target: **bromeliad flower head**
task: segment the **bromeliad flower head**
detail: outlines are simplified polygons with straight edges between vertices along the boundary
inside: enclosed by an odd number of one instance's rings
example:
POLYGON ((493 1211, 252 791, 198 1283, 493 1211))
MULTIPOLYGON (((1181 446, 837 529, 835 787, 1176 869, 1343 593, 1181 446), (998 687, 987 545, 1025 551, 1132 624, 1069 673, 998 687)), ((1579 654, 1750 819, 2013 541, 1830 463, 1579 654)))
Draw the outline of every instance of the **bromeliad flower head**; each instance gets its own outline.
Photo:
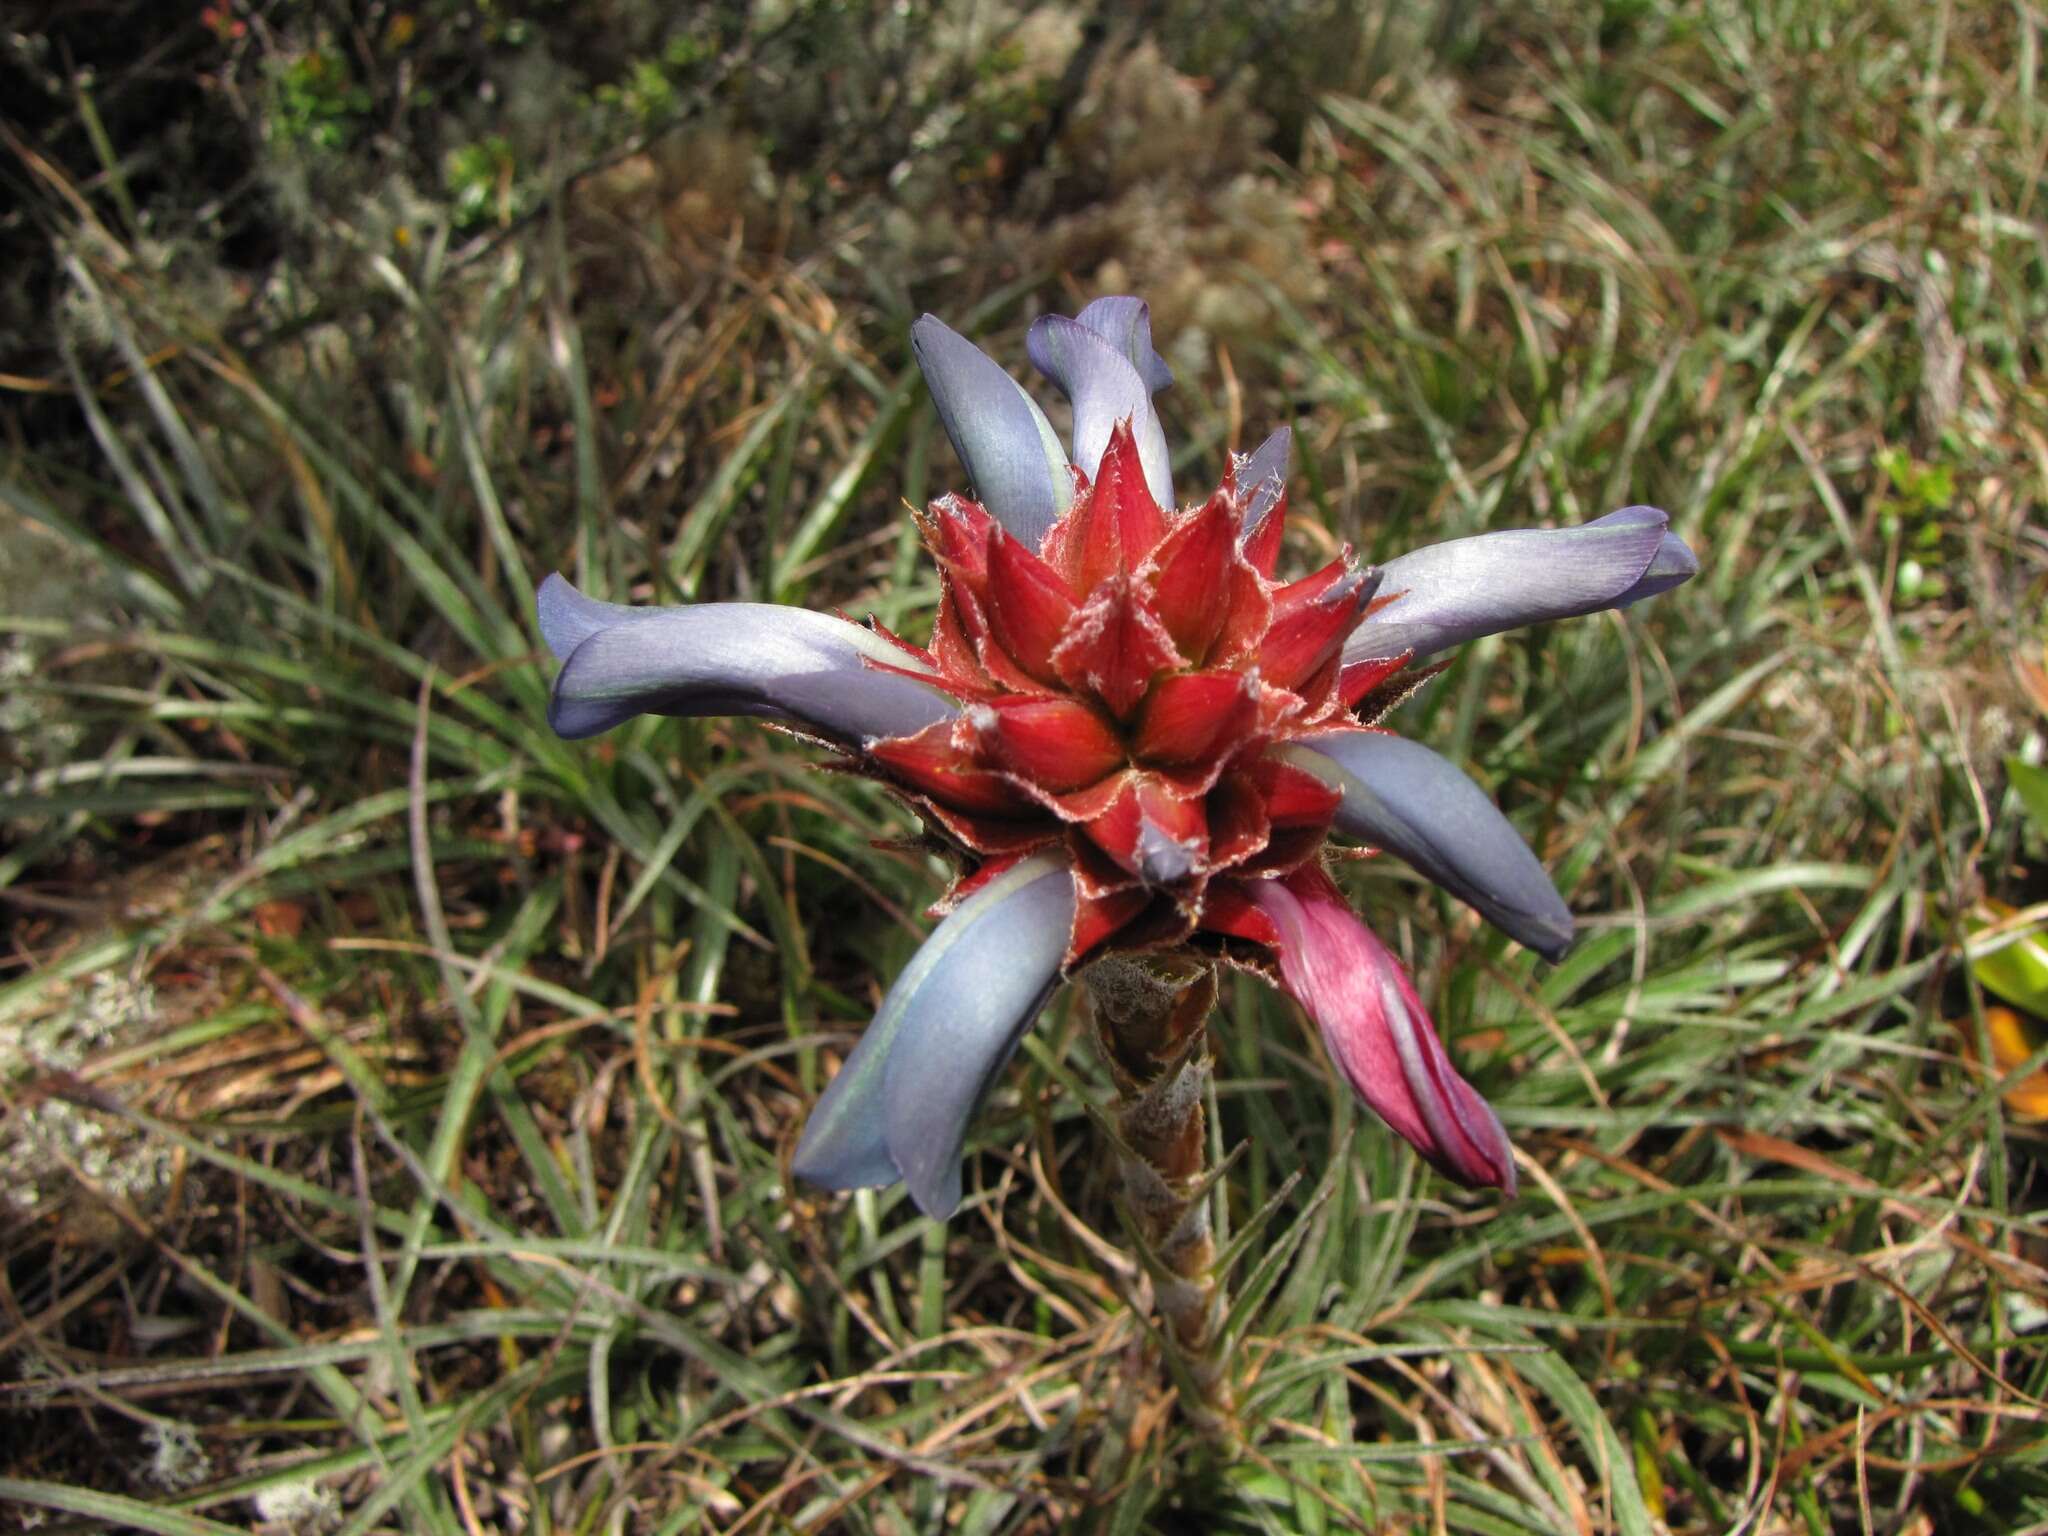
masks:
POLYGON ((1625 606, 1685 581, 1698 566, 1659 510, 1634 506, 1574 529, 1509 531, 1453 541, 1366 568, 1349 553, 1292 583, 1274 577, 1287 507, 1288 430, 1232 462, 1213 495, 1181 508, 1152 394, 1170 382, 1140 300, 1114 297, 1032 325, 1028 352, 1075 407, 1070 452, 1026 393, 993 361, 930 315, 913 326, 913 349, 975 494, 941 496, 919 521, 943 580, 940 608, 927 646, 836 617, 749 603, 641 610, 592 601, 555 576, 540 590, 541 628, 562 665, 550 719, 563 736, 593 735, 637 714, 758 714, 825 740, 911 803, 957 855, 962 874, 937 909, 945 913, 822 1098, 797 1148, 796 1173, 832 1189, 905 1182, 922 1210, 943 1217, 959 1204, 961 1148, 974 1110, 1058 981, 1112 951, 1194 951, 1261 970, 1302 1003, 1358 1094, 1434 1166, 1460 1183, 1514 1190, 1512 1151, 1492 1110, 1453 1069, 1411 981, 1322 872, 1320 854, 1332 833, 1397 854, 1525 945, 1555 958, 1571 940, 1571 914, 1533 855, 1480 789, 1443 757, 1376 724, 1416 681, 1412 664, 1466 640, 1533 622, 1625 606))

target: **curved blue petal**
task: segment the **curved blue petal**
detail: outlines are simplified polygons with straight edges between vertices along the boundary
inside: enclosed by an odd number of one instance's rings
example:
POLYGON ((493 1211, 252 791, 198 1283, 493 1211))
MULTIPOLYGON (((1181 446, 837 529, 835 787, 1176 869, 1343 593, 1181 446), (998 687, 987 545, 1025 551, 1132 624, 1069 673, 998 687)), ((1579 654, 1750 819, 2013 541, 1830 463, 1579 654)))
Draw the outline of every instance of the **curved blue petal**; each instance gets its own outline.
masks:
POLYGON ((1240 527, 1239 543, 1248 542, 1257 532, 1284 491, 1291 464, 1291 429, 1284 426, 1277 429, 1252 452, 1239 460, 1235 468, 1235 483, 1239 497, 1249 497, 1240 527))
POLYGON ((929 313, 911 326, 913 356, 930 389, 944 428, 971 480, 977 499, 1015 536, 1035 551, 1053 522, 1072 503, 1073 481, 1056 434, 1035 402, 992 358, 929 313))
POLYGON ((1630 589, 1614 600, 1613 607, 1626 608, 1637 602, 1673 589, 1699 573, 1699 559, 1677 535, 1666 532, 1650 564, 1630 589))
POLYGON ((1484 635, 1626 605, 1675 586, 1697 572, 1698 563, 1682 540, 1667 532, 1668 514, 1651 507, 1636 505, 1573 528, 1509 530, 1446 542, 1402 555, 1386 564, 1383 592, 1395 597, 1360 626, 1345 647, 1346 663, 1391 657, 1410 650, 1418 659, 1484 635))
POLYGON ((1571 913, 1533 853, 1486 793, 1452 763, 1422 744, 1381 732, 1338 731, 1319 734, 1278 750, 1283 758, 1313 773, 1344 795, 1334 822, 1339 832, 1398 855, 1443 889, 1465 901, 1515 940, 1555 961, 1574 937, 1571 913))
POLYGON ((1085 306, 1075 317, 1077 322, 1096 332, 1130 360, 1152 393, 1170 387, 1174 381, 1171 370, 1152 346, 1148 304, 1144 300, 1126 295, 1098 298, 1085 306))
POLYGON ((908 734, 952 716, 957 708, 947 696, 914 678, 870 666, 868 662, 917 671, 917 659, 856 623, 796 608, 746 603, 634 608, 589 599, 558 574, 549 576, 538 593, 539 624, 549 647, 564 660, 549 705, 549 722, 559 735, 572 739, 598 734, 642 713, 676 716, 747 715, 788 722, 845 743, 908 734))
POLYGON ((542 583, 536 595, 537 616, 543 639, 558 661, 566 662, 578 646, 593 634, 612 625, 647 620, 669 610, 663 608, 626 605, 597 600, 584 595, 559 573, 551 573, 542 583))
POLYGON ((1164 509, 1174 510, 1169 457, 1163 429, 1153 408, 1146 378, 1123 350, 1090 327, 1066 316, 1048 315, 1035 320, 1027 334, 1027 349, 1035 365, 1062 390, 1074 406, 1072 462, 1093 480, 1115 424, 1129 418, 1148 487, 1155 501, 1164 509))
POLYGON ((834 1189, 882 1186, 903 1178, 923 1213, 942 1220, 958 1207, 961 1191, 960 1165, 967 1127, 990 1082, 1002 1070, 1058 980, 1076 909, 1072 873, 1064 858, 1044 853, 1021 861, 968 897, 940 923, 894 983, 874 1019, 821 1098, 800 1140, 792 1169, 805 1181, 834 1189))

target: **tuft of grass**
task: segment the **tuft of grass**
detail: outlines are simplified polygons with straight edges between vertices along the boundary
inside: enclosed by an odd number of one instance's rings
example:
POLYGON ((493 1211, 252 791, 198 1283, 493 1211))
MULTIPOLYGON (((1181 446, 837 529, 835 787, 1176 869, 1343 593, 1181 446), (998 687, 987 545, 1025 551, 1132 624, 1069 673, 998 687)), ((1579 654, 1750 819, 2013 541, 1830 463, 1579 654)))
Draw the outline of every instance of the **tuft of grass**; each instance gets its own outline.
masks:
MULTIPOLYGON (((1227 987, 1211 1126, 1227 1189, 1239 1416, 1227 1443, 1177 1417, 1089 1114, 1108 1094, 1076 1007, 1055 1002, 977 1125, 966 1208, 941 1229, 892 1191, 829 1199, 790 1183, 785 1162, 806 1109, 919 939, 939 873, 888 800, 753 724, 642 720, 588 745, 548 733, 530 594, 547 568, 621 600, 762 599, 865 611, 917 633, 936 597, 903 514, 955 473, 903 344, 915 308, 937 308, 1016 361, 1016 320, 1069 291, 1034 262, 996 273, 976 246, 902 248, 856 187, 808 190, 807 218, 709 231, 685 194, 635 235, 630 187, 544 174, 519 140, 523 215, 455 247, 460 222, 320 221, 247 309, 142 232, 127 144, 93 167, 20 143, 12 153, 54 244, 46 377, 10 376, 0 531, 8 686, 0 889, 12 940, 1 981, 0 1522, 51 1514, 141 1529, 1243 1531, 2015 1531, 2048 1523, 2040 1136, 2001 1096, 2048 1048, 1995 1081, 1956 1050, 1958 1020, 1993 1061, 1961 937, 1974 902, 2001 896, 2038 932, 2042 878, 2003 764, 2044 750, 2004 658, 2043 624, 2045 451, 2038 24, 2025 9, 1646 4, 1439 9, 1402 69, 1361 36, 1351 75, 1289 53, 1254 81, 1319 83, 1279 124, 1308 286, 1256 262, 1203 274, 1280 317, 1260 354, 1192 357, 1166 407, 1189 484, 1268 420, 1293 420, 1301 447, 1293 560, 1660 503, 1704 560, 1698 580, 1638 612, 1478 643, 1397 718, 1497 792, 1582 915, 1579 946, 1546 968, 1396 867, 1346 874, 1523 1149, 1524 1195, 1506 1208, 1448 1192, 1339 1092, 1290 1007, 1247 980, 1227 987)), ((1076 155, 1010 77, 1027 42, 966 31, 926 45, 960 79, 983 78, 1050 175, 1076 155)), ((1208 70, 1270 46, 1185 8, 1161 27, 1208 70)), ((663 131, 696 132, 698 54, 668 49, 663 131)), ((802 51, 842 35, 844 14, 804 6, 762 46, 802 51)), ((877 97, 878 135, 916 115, 877 97)))

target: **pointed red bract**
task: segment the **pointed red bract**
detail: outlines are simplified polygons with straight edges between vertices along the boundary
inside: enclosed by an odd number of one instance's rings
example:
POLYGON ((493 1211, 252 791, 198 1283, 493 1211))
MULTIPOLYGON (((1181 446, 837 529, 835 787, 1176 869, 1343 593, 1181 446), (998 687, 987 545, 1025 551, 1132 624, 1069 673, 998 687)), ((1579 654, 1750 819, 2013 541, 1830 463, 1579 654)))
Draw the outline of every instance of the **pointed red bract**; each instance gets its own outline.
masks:
POLYGON ((1342 708, 1348 711, 1354 708, 1366 697, 1403 669, 1412 657, 1412 652, 1404 652, 1392 658, 1370 660, 1343 666, 1340 673, 1338 691, 1342 708))
POLYGON ((1314 774, 1272 756, 1265 756, 1251 763, 1246 774, 1258 790, 1268 816, 1276 828, 1328 823, 1342 802, 1342 794, 1314 774))
POLYGON ((1181 665, 1182 659, 1163 625, 1129 577, 1120 573, 1104 580, 1075 612, 1051 658, 1058 673, 1072 688, 1096 695, 1120 720, 1130 715, 1159 671, 1181 665))
POLYGON ((989 551, 992 536, 1001 529, 979 504, 952 495, 934 503, 922 526, 941 569, 942 602, 930 649, 945 681, 971 697, 991 691, 1037 691, 1042 681, 1020 666, 993 630, 989 613, 991 586, 989 551))
POLYGON ((1228 585, 1223 626, 1208 654, 1209 665, 1241 667, 1255 660, 1262 640, 1271 623, 1272 603, 1267 581, 1246 561, 1240 549, 1235 551, 1226 579, 1228 585))
POLYGON ((1363 617, 1363 608, 1372 591, 1371 578, 1368 572, 1354 570, 1341 573, 1335 581, 1319 585, 1317 577, 1296 586, 1315 590, 1285 603, 1290 588, 1276 594, 1272 622, 1257 651, 1261 675, 1276 687, 1293 688, 1341 652, 1343 643, 1363 617))
POLYGON ((1175 524, 1152 555, 1149 565, 1151 598, 1163 624, 1184 655, 1195 665, 1205 659, 1230 614, 1232 593, 1231 572, 1236 560, 1236 517, 1227 499, 1219 495, 1175 524))
POLYGON ((1135 885, 1104 893, 1085 892, 1077 886, 1076 909, 1066 959, 1069 968, 1106 943, 1140 915, 1153 900, 1153 893, 1142 886, 1135 885))
POLYGON ((928 548, 942 567, 952 571, 978 591, 986 580, 986 553, 988 530, 996 525, 995 520, 979 504, 956 495, 948 495, 933 503, 921 524, 928 548))
POLYGON ((1127 768, 1076 790, 1061 792, 1015 777, 1012 781, 1046 812, 1063 824, 1084 824, 1104 812, 1138 770, 1127 768))
POLYGON ((970 593, 962 587, 956 594, 956 610, 961 619, 963 628, 971 637, 980 667, 1003 691, 1028 694, 1044 693, 1046 687, 1034 674, 1022 667, 994 630, 986 599, 970 593))
POLYGON ((985 761, 1044 789, 1063 794, 1095 783, 1124 765, 1124 745, 1095 709, 1072 698, 1008 697, 971 707, 964 718, 981 739, 985 761))
POLYGON ((929 648, 942 679, 949 685, 970 695, 979 696, 995 691, 995 683, 980 663, 978 652, 961 611, 962 601, 973 602, 949 573, 941 577, 940 607, 929 648))
POLYGON ((990 883, 1005 870, 1014 867, 1022 855, 1012 853, 989 858, 973 871, 954 880, 945 893, 926 909, 926 916, 935 919, 944 917, 970 896, 990 883))
POLYGON ((935 800, 962 811, 997 816, 1025 815, 1032 803, 1001 774, 978 764, 973 747, 959 742, 960 721, 942 721, 913 735, 872 742, 867 753, 895 776, 935 800))
POLYGON ((1247 862, 1267 849, 1271 836, 1271 824, 1263 795, 1252 777, 1235 771, 1224 775, 1206 800, 1210 834, 1210 862, 1215 869, 1229 869, 1247 862))
POLYGON ((1305 678, 1296 683, 1293 692, 1303 703, 1302 718, 1306 721, 1321 721, 1337 708, 1337 688, 1342 666, 1341 651, 1328 655, 1322 663, 1305 678))
POLYGON ((1211 883, 1207 891, 1201 921, 1202 928, 1207 931, 1269 947, 1278 943, 1279 931, 1274 922, 1250 900, 1247 891, 1250 883, 1233 880, 1218 880, 1211 883))
POLYGON ((1019 855, 1040 849, 1062 838, 1056 824, 1050 827, 1034 807, 1022 817, 976 813, 947 806, 929 796, 898 789, 909 797, 922 816, 949 840, 976 857, 987 858, 1019 855))
POLYGON ((1090 840, 1121 867, 1149 885, 1170 885, 1206 870, 1209 844, 1208 827, 1203 802, 1172 797, 1147 775, 1134 775, 1107 809, 1082 828, 1090 840))
POLYGON ((1152 687, 1137 717, 1131 748, 1138 758, 1150 762, 1179 765, 1198 762, 1227 751, 1247 735, 1259 712, 1260 689, 1255 679, 1234 670, 1167 674, 1152 687))
POLYGON ((1343 796, 1316 776, 1268 755, 1252 762, 1245 774, 1258 791, 1269 825, 1266 844, 1239 864, 1241 873, 1285 873, 1311 860, 1321 849, 1343 796))
POLYGON ((1318 598, 1335 586, 1356 567, 1348 544, 1337 557, 1318 570, 1299 580, 1273 588, 1273 616, 1276 621, 1318 598))
POLYGON ((1166 516, 1151 495, 1128 420, 1113 428, 1092 488, 1051 531, 1046 542, 1046 556, 1074 592, 1086 595, 1111 575, 1137 569, 1168 529, 1166 516))
POLYGON ((989 585, 986 605, 991 631, 1019 669, 1043 684, 1057 685, 1060 680, 1050 658, 1075 610, 1075 598, 1056 570, 1005 530, 997 526, 990 531, 987 552, 989 585))

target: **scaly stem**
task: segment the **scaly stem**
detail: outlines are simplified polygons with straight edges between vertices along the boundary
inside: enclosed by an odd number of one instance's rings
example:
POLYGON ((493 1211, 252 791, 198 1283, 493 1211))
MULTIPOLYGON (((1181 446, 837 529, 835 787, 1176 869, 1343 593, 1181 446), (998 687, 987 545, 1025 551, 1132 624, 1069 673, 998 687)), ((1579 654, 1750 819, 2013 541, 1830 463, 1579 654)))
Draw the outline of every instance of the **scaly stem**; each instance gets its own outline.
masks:
POLYGON ((1207 1021, 1217 996, 1214 969, 1186 960, 1109 958, 1082 973, 1091 997, 1097 1035, 1119 1093, 1116 1110, 1122 1190, 1128 1211, 1157 1264, 1155 1303, 1203 1398, 1187 1407, 1200 1417, 1221 1418, 1229 1407, 1219 1333, 1225 1302, 1220 1277, 1213 1272, 1216 1255, 1203 1179, 1207 1147, 1204 1095, 1211 1067, 1207 1049, 1207 1021))

